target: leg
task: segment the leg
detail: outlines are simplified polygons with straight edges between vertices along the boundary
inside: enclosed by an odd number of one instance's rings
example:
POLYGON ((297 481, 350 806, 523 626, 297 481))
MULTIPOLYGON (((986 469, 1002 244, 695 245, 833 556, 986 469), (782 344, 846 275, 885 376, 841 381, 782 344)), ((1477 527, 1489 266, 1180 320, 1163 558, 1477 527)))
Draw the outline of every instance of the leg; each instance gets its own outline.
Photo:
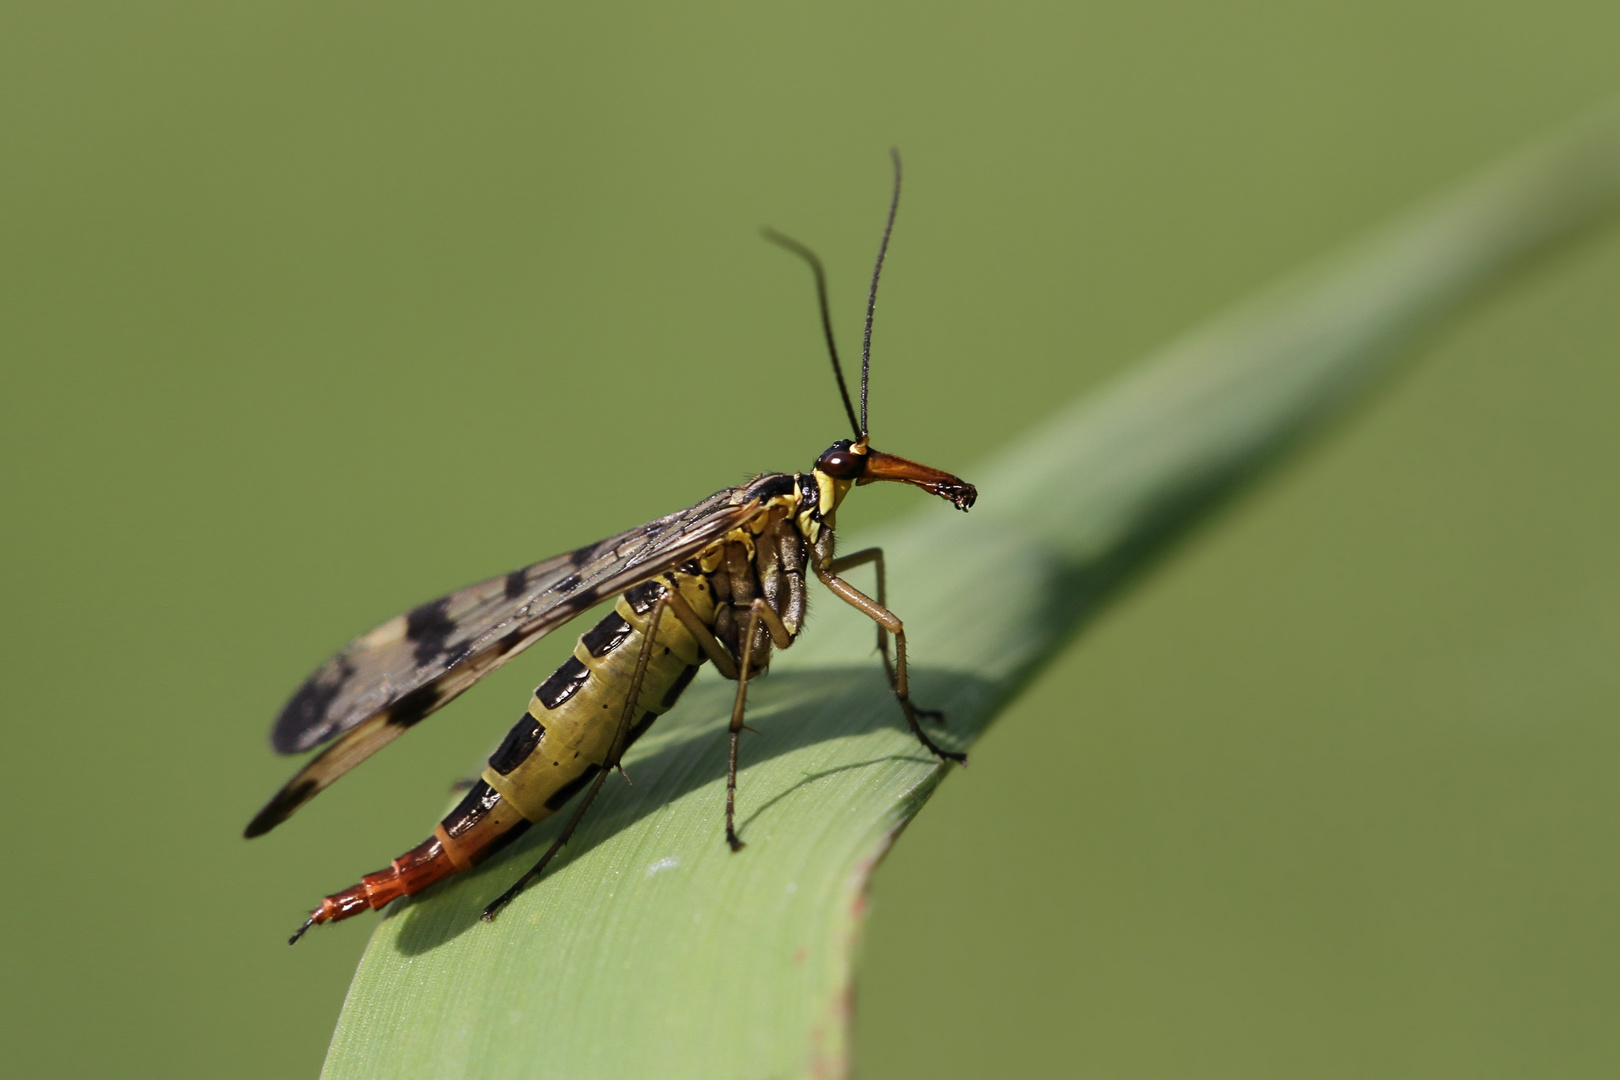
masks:
POLYGON ((696 640, 708 659, 713 662, 724 678, 735 680, 738 676, 738 669, 732 657, 710 627, 703 622, 680 595, 675 586, 673 575, 666 575, 669 606, 688 633, 696 640))
POLYGON ((619 763, 639 698, 647 667, 656 641, 659 622, 672 592, 667 588, 655 605, 639 651, 627 698, 606 757, 599 772, 582 798, 578 807, 557 838, 532 868, 484 910, 481 917, 485 921, 492 921, 501 909, 519 894, 530 881, 539 876, 571 837, 599 792, 606 778, 619 763))
MULTIPOLYGON (((835 559, 827 568, 829 572, 836 575, 845 570, 872 563, 876 563, 877 605, 886 609, 886 571, 883 549, 874 547, 866 549, 835 559)), ((896 670, 891 660, 888 645, 889 640, 888 631, 880 620, 876 622, 878 646, 884 669, 893 690, 900 692, 896 670)), ((941 710, 926 709, 912 705, 916 716, 944 723, 945 715, 941 710)))
POLYGON ((735 793, 740 734, 745 727, 746 690, 752 664, 752 644, 761 622, 765 624, 774 646, 788 648, 793 640, 777 612, 760 598, 752 600, 743 640, 748 646, 742 664, 738 665, 712 631, 680 596, 671 578, 666 596, 676 616, 720 671, 723 677, 737 680, 738 685, 729 732, 726 809, 726 839, 733 853, 745 846, 735 831, 735 793))
POLYGON ((750 605, 749 616, 742 640, 744 653, 738 675, 738 687, 731 719, 727 779, 726 810, 726 839, 733 852, 740 851, 744 845, 735 832, 735 801, 736 779, 740 734, 745 726, 746 696, 753 651, 752 646, 760 624, 764 623, 776 648, 788 648, 793 640, 779 616, 763 599, 755 598, 750 605))
POLYGON ((501 909, 518 895, 529 882, 541 874, 548 864, 569 840, 597 795, 610 771, 604 767, 596 777, 582 799, 578 808, 557 838, 535 865, 507 890, 487 906, 481 916, 483 921, 492 922, 501 909))
POLYGON ((902 621, 884 606, 868 597, 834 574, 830 566, 817 566, 815 572, 824 585, 836 595, 865 614, 895 638, 894 690, 912 732, 931 753, 943 760, 951 760, 966 763, 966 754, 948 751, 937 746, 922 729, 918 721, 919 711, 909 699, 906 640, 902 621))

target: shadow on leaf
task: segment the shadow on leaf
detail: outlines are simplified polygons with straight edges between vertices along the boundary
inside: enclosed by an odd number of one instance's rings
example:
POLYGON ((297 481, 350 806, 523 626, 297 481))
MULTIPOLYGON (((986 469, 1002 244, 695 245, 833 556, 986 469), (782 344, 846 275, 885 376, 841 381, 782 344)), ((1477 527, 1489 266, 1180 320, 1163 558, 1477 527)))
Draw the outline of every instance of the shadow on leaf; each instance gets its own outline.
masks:
MULTIPOLYGON (((810 746, 888 726, 904 728, 904 720, 881 672, 864 666, 773 673, 751 685, 749 719, 760 734, 744 734, 739 775, 739 795, 745 809, 738 828, 746 843, 749 827, 770 814, 789 811, 781 805, 798 791, 832 775, 903 759, 925 762, 931 758, 919 745, 912 755, 888 756, 811 773, 779 791, 762 793, 747 775, 753 767, 810 746), (763 797, 751 810, 746 804, 763 797)), ((610 779, 571 842, 524 894, 537 893, 600 845, 659 809, 702 789, 716 787, 714 844, 723 846, 723 783, 727 769, 728 722, 734 684, 712 678, 693 687, 678 709, 660 721, 625 757, 630 784, 610 779)), ((395 939, 403 955, 421 955, 477 927, 481 912, 552 843, 573 810, 571 806, 535 826, 517 842, 478 867, 393 908, 384 917, 406 919, 395 939)), ((973 675, 943 670, 913 669, 931 707, 943 707, 951 719, 945 727, 932 726, 930 736, 949 749, 964 747, 997 696, 995 686, 973 675)), ((521 895, 503 917, 516 917, 521 895)))

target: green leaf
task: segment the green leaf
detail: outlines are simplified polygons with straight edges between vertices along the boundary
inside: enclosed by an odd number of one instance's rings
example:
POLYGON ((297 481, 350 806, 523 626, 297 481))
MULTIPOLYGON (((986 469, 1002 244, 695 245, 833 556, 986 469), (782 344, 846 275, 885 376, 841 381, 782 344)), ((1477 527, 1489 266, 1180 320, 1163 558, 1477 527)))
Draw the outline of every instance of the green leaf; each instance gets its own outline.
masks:
MULTIPOLYGON (((626 759, 633 786, 613 780, 562 858, 492 925, 477 916, 556 836, 556 818, 483 867, 390 911, 377 929, 349 993, 327 1060, 327 1077, 822 1077, 848 1073, 851 982, 867 881, 874 865, 946 773, 908 735, 878 666, 870 623, 822 594, 810 631, 753 689, 739 785, 739 817, 747 849, 733 856, 722 840, 726 718, 733 688, 709 673, 626 759)), ((939 504, 878 536, 847 537, 843 550, 878 542, 888 552, 892 607, 908 621, 917 699, 950 714, 942 740, 963 748, 1098 607, 1245 480, 1335 413, 1420 330, 1547 242, 1589 225, 1620 196, 1620 112, 1599 114, 1186 338, 969 474, 983 494, 967 518, 939 504)))

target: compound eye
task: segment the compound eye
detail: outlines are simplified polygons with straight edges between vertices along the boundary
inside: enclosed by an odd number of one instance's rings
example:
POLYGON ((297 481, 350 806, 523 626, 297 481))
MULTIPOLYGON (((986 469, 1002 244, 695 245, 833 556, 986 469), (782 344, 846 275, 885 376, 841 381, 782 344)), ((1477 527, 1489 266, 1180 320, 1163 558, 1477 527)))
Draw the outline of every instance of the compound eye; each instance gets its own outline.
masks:
POLYGON ((853 479, 858 477, 865 471, 867 456, 854 452, 851 448, 851 441, 842 440, 828 449, 817 461, 816 469, 836 479, 853 479))

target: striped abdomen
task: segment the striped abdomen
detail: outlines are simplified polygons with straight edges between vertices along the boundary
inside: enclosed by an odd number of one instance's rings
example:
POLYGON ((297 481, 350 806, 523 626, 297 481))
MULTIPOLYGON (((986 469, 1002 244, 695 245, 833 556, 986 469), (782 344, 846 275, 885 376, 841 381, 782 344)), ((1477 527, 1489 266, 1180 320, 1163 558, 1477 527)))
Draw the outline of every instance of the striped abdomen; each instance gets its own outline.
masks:
MULTIPOLYGON (((651 581, 621 595, 611 612, 580 638, 573 655, 537 688, 528 708, 491 757, 481 779, 423 843, 345 891, 326 897, 311 918, 317 923, 340 920, 367 909, 379 909, 399 896, 412 895, 455 873, 474 866, 516 838, 532 823, 554 813, 592 780, 605 763, 624 708, 653 607, 665 587, 651 581)), ((631 742, 675 703, 705 658, 698 644, 667 608, 656 634, 629 732, 631 742)), ((680 593, 703 622, 713 625, 716 600, 704 576, 675 572, 680 593)))

